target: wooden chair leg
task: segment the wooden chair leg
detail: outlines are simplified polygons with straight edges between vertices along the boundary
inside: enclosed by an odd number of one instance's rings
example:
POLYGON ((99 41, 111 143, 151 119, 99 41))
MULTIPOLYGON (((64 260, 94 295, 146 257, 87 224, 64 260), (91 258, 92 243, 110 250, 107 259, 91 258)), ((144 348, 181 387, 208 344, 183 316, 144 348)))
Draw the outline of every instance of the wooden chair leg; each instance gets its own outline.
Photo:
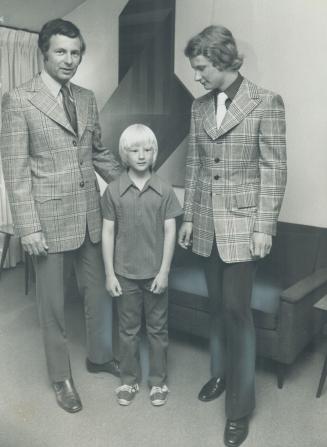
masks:
POLYGON ((327 353, 325 359, 324 364, 322 370, 320 379, 319 384, 316 395, 316 396, 318 399, 321 395, 326 378, 327 374, 327 353))
POLYGON ((279 389, 282 389, 283 387, 285 375, 286 370, 286 366, 283 364, 279 362, 278 361, 276 365, 277 373, 277 384, 279 389))
POLYGON ((9 246, 9 244, 11 236, 10 234, 6 233, 4 239, 4 244, 1 257, 0 266, 0 278, 2 273, 3 267, 8 250, 9 246))

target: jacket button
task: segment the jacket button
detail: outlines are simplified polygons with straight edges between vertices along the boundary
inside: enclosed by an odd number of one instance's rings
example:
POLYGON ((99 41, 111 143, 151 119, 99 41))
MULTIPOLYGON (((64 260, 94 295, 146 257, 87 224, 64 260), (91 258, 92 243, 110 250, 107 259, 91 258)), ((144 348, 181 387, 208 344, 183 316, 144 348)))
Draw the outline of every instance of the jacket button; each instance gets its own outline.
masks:
POLYGON ((220 161, 220 157, 219 159, 218 157, 214 159, 215 163, 219 163, 220 161))
POLYGON ((215 175, 214 178, 216 180, 220 179, 219 178, 219 175, 215 175))
POLYGON ((77 141, 75 140, 73 140, 72 143, 75 148, 77 145, 77 141))
POLYGON ((84 188, 83 187, 85 186, 85 182, 83 181, 80 182, 80 187, 84 188))

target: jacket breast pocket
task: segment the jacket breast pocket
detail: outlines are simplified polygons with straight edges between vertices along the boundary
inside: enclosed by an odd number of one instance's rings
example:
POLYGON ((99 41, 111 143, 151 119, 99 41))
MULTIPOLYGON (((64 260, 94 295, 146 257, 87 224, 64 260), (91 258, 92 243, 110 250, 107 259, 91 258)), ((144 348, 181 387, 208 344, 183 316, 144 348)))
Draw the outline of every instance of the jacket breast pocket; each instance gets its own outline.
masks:
POLYGON ((80 140, 80 145, 89 147, 92 143, 93 136, 94 132, 94 127, 89 126, 87 125, 80 140))

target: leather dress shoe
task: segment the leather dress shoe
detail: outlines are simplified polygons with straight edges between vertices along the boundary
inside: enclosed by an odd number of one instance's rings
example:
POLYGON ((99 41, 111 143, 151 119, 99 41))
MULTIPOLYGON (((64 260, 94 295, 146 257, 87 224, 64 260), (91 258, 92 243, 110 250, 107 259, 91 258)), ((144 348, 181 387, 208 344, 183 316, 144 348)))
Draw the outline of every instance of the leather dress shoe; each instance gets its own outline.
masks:
POLYGON ((203 386, 198 395, 198 399, 204 402, 208 402, 213 400, 219 397, 225 389, 225 380, 221 377, 213 377, 203 386))
POLYGON ((119 362, 114 359, 109 361, 105 363, 99 364, 91 362, 89 359, 86 359, 86 367, 88 371, 88 372, 93 373, 108 372, 106 373, 112 374, 117 377, 120 377, 120 373, 119 362))
POLYGON ((82 404, 79 396, 74 386, 72 379, 66 379, 68 380, 53 383, 53 388, 55 392, 56 398, 58 405, 66 411, 70 413, 74 413, 80 411, 82 408, 82 404))
POLYGON ((249 419, 248 417, 244 417, 236 420, 227 420, 225 428, 224 437, 224 442, 227 447, 237 447, 241 445, 248 435, 249 419))

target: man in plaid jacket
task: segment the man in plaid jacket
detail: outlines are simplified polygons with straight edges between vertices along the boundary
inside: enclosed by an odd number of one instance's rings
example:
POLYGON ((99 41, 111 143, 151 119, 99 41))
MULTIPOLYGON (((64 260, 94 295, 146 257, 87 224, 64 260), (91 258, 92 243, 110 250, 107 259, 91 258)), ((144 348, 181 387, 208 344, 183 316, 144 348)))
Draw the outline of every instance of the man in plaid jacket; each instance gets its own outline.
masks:
POLYGON ((23 247, 33 258, 36 274, 36 287, 40 321, 43 333, 48 370, 58 403, 64 410, 72 413, 81 410, 82 404, 72 381, 64 318, 64 272, 67 262, 73 264, 79 287, 84 293, 87 342, 87 369, 91 372, 105 371, 119 376, 119 366, 111 357, 111 321, 107 321, 110 313, 111 299, 105 289, 105 278, 100 245, 102 222, 99 188, 94 168, 109 182, 120 173, 120 166, 110 151, 102 146, 98 114, 94 93, 70 82, 80 63, 85 49, 85 44, 78 28, 70 22, 58 18, 45 24, 39 35, 39 46, 44 58, 44 70, 25 84, 4 95, 1 140, 1 150, 4 176, 16 232, 20 236, 23 247))
POLYGON ((211 307, 211 380, 200 390, 199 399, 203 401, 213 400, 226 390, 226 422, 224 440, 227 446, 238 446, 247 438, 249 419, 255 405, 255 335, 250 303, 256 260, 269 254, 286 185, 286 153, 284 105, 280 96, 254 84, 239 73, 243 60, 239 54, 232 33, 222 26, 210 26, 194 37, 188 43, 185 52, 195 73, 195 80, 201 83, 209 93, 193 101, 185 182, 184 220, 179 233, 179 244, 184 248, 193 245, 193 252, 206 258, 205 270, 211 307))

